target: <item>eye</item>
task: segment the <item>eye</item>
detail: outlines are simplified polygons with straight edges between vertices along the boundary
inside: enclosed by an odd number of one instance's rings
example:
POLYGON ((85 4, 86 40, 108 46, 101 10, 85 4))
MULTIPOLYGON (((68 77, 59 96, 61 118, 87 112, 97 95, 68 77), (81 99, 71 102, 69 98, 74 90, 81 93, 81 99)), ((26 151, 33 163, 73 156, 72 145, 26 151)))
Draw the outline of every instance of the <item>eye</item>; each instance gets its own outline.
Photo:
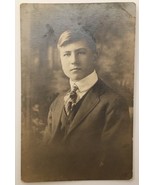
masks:
POLYGON ((68 57, 72 54, 68 53, 64 53, 64 55, 62 56, 68 57))
POLYGON ((84 51, 78 51, 78 55, 85 55, 87 53, 84 51))

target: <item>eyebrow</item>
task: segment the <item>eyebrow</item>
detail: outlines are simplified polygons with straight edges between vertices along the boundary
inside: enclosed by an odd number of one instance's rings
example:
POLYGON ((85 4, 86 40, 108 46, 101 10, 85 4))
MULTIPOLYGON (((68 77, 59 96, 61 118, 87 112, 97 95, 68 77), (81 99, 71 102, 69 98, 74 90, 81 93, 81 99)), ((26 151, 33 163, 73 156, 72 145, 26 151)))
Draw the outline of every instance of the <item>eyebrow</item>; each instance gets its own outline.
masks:
MULTIPOLYGON (((87 49, 85 48, 79 48, 73 51, 78 51, 83 50, 87 51, 87 49)), ((71 52, 73 50, 68 50, 70 51, 63 51, 66 52, 71 52)))

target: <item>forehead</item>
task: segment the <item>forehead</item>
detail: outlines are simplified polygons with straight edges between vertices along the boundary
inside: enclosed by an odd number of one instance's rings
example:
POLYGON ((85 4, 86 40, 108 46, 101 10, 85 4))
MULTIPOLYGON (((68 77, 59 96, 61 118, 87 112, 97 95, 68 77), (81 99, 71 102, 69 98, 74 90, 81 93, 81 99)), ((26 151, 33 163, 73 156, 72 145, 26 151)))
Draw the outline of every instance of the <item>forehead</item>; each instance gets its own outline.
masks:
POLYGON ((90 49, 90 48, 85 40, 78 40, 80 41, 76 41, 65 45, 60 47, 59 49, 61 52, 70 51, 75 51, 81 49, 91 50, 90 49))

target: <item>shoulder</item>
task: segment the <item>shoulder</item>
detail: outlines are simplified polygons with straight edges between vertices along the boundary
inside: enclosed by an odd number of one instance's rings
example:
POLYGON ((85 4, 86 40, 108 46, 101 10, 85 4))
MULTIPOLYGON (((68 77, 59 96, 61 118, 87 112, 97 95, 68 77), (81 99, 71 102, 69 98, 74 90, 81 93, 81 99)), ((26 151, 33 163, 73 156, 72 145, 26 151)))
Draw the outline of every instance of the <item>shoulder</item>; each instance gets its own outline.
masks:
POLYGON ((58 106, 63 103, 64 103, 64 97, 65 93, 62 93, 58 94, 58 95, 51 103, 49 110, 53 110, 58 106))
POLYGON ((97 92, 100 98, 100 100, 106 102, 107 104, 111 104, 115 105, 120 104, 118 105, 122 104, 126 104, 127 106, 127 103, 124 97, 122 96, 113 89, 110 87, 104 82, 100 79, 99 78, 98 82, 97 82, 95 87, 94 90, 95 91, 97 92))

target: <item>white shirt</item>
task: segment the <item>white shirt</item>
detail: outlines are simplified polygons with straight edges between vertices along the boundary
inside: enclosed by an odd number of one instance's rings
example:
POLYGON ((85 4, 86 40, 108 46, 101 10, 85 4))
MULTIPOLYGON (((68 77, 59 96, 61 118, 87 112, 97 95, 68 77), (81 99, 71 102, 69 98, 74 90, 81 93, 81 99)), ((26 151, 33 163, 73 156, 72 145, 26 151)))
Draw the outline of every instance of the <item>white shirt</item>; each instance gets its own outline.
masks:
MULTIPOLYGON (((84 78, 79 81, 75 82, 73 82, 70 78, 70 83, 71 89, 71 91, 74 84, 78 87, 78 88, 77 92, 76 90, 77 96, 76 104, 83 96, 84 96, 93 85, 97 82, 98 78, 96 71, 94 70, 93 72, 84 78)), ((64 101, 66 104, 69 99, 69 94, 68 92, 64 98, 64 101)))

